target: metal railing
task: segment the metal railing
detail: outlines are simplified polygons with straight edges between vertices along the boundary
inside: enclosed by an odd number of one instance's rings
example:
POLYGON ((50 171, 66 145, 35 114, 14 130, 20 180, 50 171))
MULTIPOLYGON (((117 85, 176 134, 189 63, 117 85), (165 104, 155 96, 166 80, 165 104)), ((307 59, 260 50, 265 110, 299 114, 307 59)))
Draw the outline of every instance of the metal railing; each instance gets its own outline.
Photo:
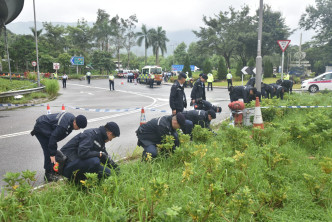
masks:
POLYGON ((34 88, 22 90, 13 91, 3 92, 5 93, 0 93, 0 98, 3 97, 7 97, 19 95, 32 93, 35 92, 43 91, 45 88, 45 86, 40 87, 34 88))

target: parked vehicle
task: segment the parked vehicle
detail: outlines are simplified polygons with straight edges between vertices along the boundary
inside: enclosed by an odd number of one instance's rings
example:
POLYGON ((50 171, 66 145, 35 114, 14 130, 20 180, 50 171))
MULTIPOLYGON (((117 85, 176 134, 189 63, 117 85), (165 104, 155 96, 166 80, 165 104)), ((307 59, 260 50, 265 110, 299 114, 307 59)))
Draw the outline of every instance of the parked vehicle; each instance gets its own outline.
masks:
POLYGON ((160 85, 162 81, 162 68, 158 66, 146 66, 142 68, 142 73, 139 75, 138 80, 139 83, 143 83, 148 84, 151 76, 151 73, 153 73, 155 77, 154 80, 154 82, 158 85, 160 85))
POLYGON ((302 81, 301 88, 303 90, 307 90, 312 93, 314 93, 320 90, 329 89, 327 90, 332 90, 332 72, 326 72, 314 78, 302 81))

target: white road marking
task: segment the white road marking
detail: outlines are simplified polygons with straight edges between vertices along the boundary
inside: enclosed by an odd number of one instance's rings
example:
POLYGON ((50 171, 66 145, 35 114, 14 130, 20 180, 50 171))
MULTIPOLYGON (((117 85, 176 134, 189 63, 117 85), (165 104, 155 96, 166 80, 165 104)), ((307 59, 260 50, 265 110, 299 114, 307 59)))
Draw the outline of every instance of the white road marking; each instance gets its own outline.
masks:
MULTIPOLYGON (((88 122, 95 122, 111 118, 122 116, 138 112, 142 111, 140 110, 133 110, 135 111, 125 112, 121 113, 107 116, 91 119, 88 120, 88 122)), ((154 108, 165 105, 166 104, 158 105, 156 106, 155 104, 157 103, 157 99, 154 98, 150 96, 144 95, 143 94, 131 91, 117 90, 117 91, 121 92, 128 93, 132 94, 149 98, 153 100, 153 102, 149 105, 144 107, 149 108, 154 108)), ((19 136, 26 135, 30 134, 30 131, 24 131, 22 132, 14 133, 10 134, 0 135, 0 139, 2 139, 14 137, 19 136)), ((70 84, 72 85, 76 85, 82 87, 101 89, 105 90, 109 90, 108 88, 96 87, 87 86, 78 84, 70 84)), ((84 91, 80 91, 81 93, 84 91)), ((91 94, 93 93, 89 93, 87 94, 91 94)))

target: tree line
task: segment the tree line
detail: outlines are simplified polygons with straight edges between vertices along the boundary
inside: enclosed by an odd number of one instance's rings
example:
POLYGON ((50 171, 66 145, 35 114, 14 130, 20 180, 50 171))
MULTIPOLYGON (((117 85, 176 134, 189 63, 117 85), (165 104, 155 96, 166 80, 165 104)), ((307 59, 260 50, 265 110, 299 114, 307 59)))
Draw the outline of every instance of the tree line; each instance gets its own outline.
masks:
MULTIPOLYGON (((156 28, 148 28, 144 23, 138 32, 136 28, 138 21, 136 15, 132 15, 125 19, 118 16, 111 17, 105 10, 99 9, 97 13, 97 18, 91 28, 85 19, 78 20, 76 26, 68 26, 54 25, 48 22, 43 22, 43 29, 36 31, 39 42, 39 63, 41 72, 53 72, 52 62, 59 62, 61 66, 60 72, 71 72, 70 57, 75 56, 84 56, 86 65, 81 69, 83 74, 85 67, 92 67, 102 73, 111 72, 116 68, 114 61, 121 61, 124 67, 132 69, 139 69, 146 65, 160 65, 166 70, 171 70, 171 64, 191 64, 201 68, 205 71, 217 69, 219 78, 224 78, 227 68, 237 69, 237 74, 244 65, 255 66, 255 60, 257 49, 258 9, 254 15, 250 15, 250 7, 245 5, 239 11, 231 7, 225 11, 221 11, 211 17, 203 16, 204 25, 197 30, 192 30, 198 40, 187 45, 183 42, 177 45, 172 55, 166 56, 168 38, 165 30, 160 25, 156 28), (144 47, 146 56, 137 56, 131 51, 135 45, 144 47), (153 56, 147 56, 148 48, 152 48, 153 56)), ((307 30, 313 28, 318 32, 313 40, 303 45, 301 50, 306 52, 313 71, 320 72, 327 65, 331 65, 332 52, 331 27, 330 17, 327 11, 331 8, 332 1, 316 0, 316 6, 308 6, 299 23, 299 27, 307 30)), ((288 39, 293 32, 286 24, 281 12, 275 11, 268 5, 264 5, 263 16, 262 51, 264 69, 267 75, 272 74, 273 66, 279 66, 281 50, 277 44, 277 40, 288 39)), ((17 35, 8 31, 9 52, 14 72, 21 72, 33 69, 30 62, 36 60, 35 44, 34 40, 35 30, 31 28, 31 35, 17 35)), ((3 37, 0 41, 0 58, 6 58, 6 52, 3 37)), ((292 46, 286 50, 285 58, 298 50, 298 46, 292 46)), ((5 72, 7 68, 6 62, 1 63, 5 72)), ((284 62, 287 67, 289 61, 284 62)))

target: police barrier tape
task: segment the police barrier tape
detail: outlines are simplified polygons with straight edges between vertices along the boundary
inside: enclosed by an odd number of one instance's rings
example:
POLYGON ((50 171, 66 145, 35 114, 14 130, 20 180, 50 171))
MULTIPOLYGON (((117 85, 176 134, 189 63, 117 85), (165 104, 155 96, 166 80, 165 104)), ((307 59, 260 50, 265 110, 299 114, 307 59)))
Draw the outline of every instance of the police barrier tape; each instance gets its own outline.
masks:
MULTIPOLYGON (((70 106, 64 106, 73 109, 85 111, 94 112, 127 112, 135 110, 139 110, 142 108, 133 108, 115 109, 95 109, 85 108, 70 106)), ((42 106, 46 107, 48 105, 46 104, 0 104, 0 107, 38 107, 38 106, 42 107, 42 106)), ((167 111, 168 110, 163 110, 152 108, 143 108, 146 110, 150 110, 150 111, 166 113, 167 111)), ((61 107, 63 106, 53 105, 50 107, 61 107)))

